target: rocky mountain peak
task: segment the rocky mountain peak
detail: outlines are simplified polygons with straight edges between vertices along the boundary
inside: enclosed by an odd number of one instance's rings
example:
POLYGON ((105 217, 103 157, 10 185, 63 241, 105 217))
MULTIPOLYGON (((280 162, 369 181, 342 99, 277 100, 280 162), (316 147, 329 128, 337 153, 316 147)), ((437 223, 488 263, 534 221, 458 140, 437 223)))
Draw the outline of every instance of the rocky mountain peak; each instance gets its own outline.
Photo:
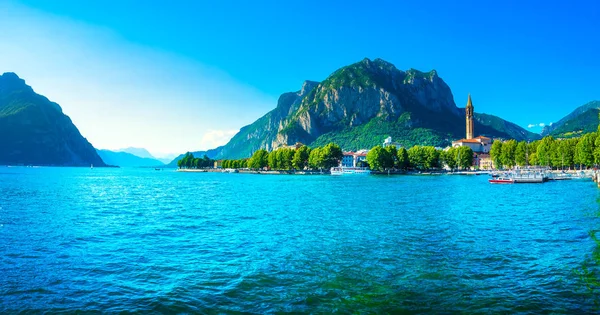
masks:
POLYGON ((16 74, 12 72, 7 72, 1 75, 0 76, 0 92, 5 91, 25 88, 31 90, 31 88, 27 85, 26 84, 24 80, 22 79, 16 74))
POLYGON ((306 80, 303 84, 301 89, 299 93, 300 96, 303 96, 307 94, 317 86, 320 83, 315 81, 306 80))

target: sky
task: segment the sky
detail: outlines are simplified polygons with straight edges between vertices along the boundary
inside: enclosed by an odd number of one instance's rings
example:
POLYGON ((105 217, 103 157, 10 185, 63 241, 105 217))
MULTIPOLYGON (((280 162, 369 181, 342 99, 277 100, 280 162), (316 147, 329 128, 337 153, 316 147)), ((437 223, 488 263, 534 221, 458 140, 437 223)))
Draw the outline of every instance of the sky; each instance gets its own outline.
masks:
POLYGON ((273 109, 282 93, 299 90, 304 80, 321 81, 338 68, 368 58, 383 58, 402 70, 413 68, 425 71, 436 69, 440 77, 451 87, 457 106, 465 106, 468 92, 472 95, 475 111, 496 115, 536 132, 587 102, 600 99, 600 1, 361 1, 179 1, 169 5, 163 1, 0 0, 0 72, 15 72, 39 93, 60 104, 86 138, 97 148, 144 147, 157 157, 188 151, 208 149, 224 144, 241 128, 273 109))

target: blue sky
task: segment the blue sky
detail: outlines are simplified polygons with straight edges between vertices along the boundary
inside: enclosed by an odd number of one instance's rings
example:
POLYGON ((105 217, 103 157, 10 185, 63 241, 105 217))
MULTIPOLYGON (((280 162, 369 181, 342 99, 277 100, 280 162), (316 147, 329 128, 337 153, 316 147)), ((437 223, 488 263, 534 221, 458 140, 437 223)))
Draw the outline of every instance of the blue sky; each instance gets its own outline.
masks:
POLYGON ((451 88, 458 106, 465 106, 467 93, 471 93, 476 111, 497 115, 525 127, 556 121, 579 105, 600 98, 600 60, 600 1, 461 1, 454 3, 447 1, 364 1, 181 1, 175 6, 162 1, 22 1, 0 0, 0 28, 4 30, 0 35, 0 72, 13 71, 22 77, 40 93, 59 103, 85 136, 98 148, 143 147, 158 155, 209 148, 225 143, 237 130, 275 107, 278 96, 285 92, 298 90, 305 79, 322 80, 338 68, 365 58, 382 58, 393 63, 400 69, 416 68, 425 71, 435 69, 451 88))

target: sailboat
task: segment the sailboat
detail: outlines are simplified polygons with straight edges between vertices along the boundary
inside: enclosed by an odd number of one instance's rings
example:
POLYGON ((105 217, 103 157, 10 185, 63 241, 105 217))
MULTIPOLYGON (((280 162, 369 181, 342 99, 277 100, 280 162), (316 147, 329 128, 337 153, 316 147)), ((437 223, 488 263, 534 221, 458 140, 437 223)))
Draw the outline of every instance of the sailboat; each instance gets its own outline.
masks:
POLYGON ((93 164, 91 164, 90 168, 93 169, 93 164))

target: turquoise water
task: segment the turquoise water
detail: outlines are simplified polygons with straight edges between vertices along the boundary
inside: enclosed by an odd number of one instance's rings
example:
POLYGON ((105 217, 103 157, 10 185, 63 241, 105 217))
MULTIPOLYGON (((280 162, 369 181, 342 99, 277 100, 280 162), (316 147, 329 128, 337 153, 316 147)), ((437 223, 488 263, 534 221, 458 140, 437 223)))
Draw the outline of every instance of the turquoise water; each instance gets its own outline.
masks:
POLYGON ((597 298, 577 272, 595 269, 593 253, 597 246, 589 233, 600 226, 597 188, 589 181, 552 182, 539 185, 489 185, 486 176, 385 176, 358 177, 261 175, 206 173, 183 173, 146 169, 0 168, 0 312, 25 311, 107 311, 234 313, 304 312, 308 313, 401 312, 454 312, 597 313, 597 298))

